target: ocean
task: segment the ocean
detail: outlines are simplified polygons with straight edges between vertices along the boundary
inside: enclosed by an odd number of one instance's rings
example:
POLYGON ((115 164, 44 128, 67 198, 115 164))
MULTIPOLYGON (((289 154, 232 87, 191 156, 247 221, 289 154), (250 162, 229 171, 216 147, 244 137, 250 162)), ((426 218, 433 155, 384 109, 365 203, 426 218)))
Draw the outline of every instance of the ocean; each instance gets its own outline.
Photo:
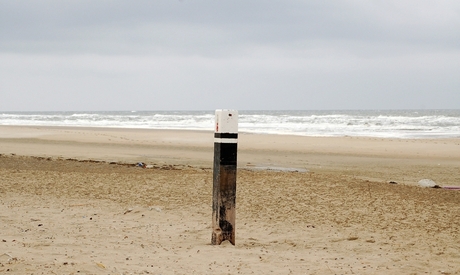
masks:
MULTIPOLYGON (((239 110, 239 132, 267 134, 313 136, 329 137, 336 136, 348 136, 394 138, 460 138, 460 110, 307 110, 303 111, 299 110, 255 111, 239 110)), ((66 112, 0 112, 0 125, 56 126, 102 127, 159 129, 203 130, 214 131, 214 110, 206 111, 124 111, 66 112)))

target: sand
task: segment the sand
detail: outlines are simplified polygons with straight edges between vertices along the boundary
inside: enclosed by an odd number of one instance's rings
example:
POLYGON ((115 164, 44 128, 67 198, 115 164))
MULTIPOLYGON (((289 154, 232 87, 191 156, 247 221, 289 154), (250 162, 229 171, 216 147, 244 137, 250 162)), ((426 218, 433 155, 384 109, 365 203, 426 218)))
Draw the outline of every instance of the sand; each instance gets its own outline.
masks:
POLYGON ((345 137, 333 138, 240 134, 238 158, 236 245, 210 246, 213 139, 213 132, 61 127, 0 126, 0 273, 11 274, 460 274, 460 191, 417 187, 418 180, 428 178, 443 186, 460 186, 460 139, 413 140, 345 137), (134 166, 138 162, 144 162, 153 168, 145 169, 134 166))

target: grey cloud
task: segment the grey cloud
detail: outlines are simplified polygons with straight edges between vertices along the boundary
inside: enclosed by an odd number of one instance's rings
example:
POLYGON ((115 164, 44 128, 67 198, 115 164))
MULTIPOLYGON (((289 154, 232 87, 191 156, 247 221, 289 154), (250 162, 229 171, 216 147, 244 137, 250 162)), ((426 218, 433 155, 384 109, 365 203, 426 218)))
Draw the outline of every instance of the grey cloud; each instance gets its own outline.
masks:
POLYGON ((460 2, 448 0, 432 1, 351 0, 339 1, 244 1, 166 0, 114 1, 74 0, 12 1, 0 0, 0 86, 2 97, 0 109, 86 110, 129 109, 213 109, 222 102, 241 109, 396 108, 454 108, 459 107, 460 33, 460 2))
POLYGON ((205 54, 216 52, 215 48, 225 49, 225 54, 249 45, 269 45, 275 47, 283 47, 287 44, 308 47, 312 41, 325 40, 331 43, 343 43, 343 41, 352 41, 364 43, 393 43, 418 45, 422 44, 458 47, 460 33, 454 29, 460 27, 459 5, 455 2, 438 2, 442 4, 425 6, 417 1, 394 2, 388 1, 189 1, 3 1, 0 13, 2 19, 0 45, 3 50, 15 51, 19 50, 35 52, 58 51, 74 53, 82 52, 111 53, 151 53, 178 52, 205 54))

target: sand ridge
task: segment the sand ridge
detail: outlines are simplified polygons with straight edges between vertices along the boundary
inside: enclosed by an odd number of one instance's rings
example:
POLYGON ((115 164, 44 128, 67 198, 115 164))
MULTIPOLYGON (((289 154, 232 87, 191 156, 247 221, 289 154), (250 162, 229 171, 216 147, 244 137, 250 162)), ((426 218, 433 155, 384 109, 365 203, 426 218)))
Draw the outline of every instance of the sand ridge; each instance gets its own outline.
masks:
MULTIPOLYGON (((431 140, 419 139, 384 139, 378 138, 336 137, 332 138, 270 135, 257 135, 240 133, 238 144, 238 166, 242 168, 255 166, 268 167, 300 168, 315 172, 327 170, 339 171, 362 178, 386 182, 391 181, 407 184, 416 184, 420 179, 429 178, 443 185, 460 185, 460 177, 458 170, 460 159, 460 139, 435 139, 431 140)), ((36 156, 99 160, 134 163, 138 162, 181 165, 190 165, 208 167, 212 166, 213 150, 213 133, 206 131, 161 130, 73 127, 5 126, 0 126, 0 148, 4 154, 11 153, 36 156)))

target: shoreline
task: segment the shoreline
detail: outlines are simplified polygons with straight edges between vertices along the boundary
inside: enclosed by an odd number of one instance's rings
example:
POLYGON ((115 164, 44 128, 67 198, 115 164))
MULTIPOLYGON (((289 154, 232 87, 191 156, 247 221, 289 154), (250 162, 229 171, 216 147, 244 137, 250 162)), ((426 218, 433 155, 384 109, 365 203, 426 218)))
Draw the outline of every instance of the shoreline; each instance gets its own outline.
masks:
MULTIPOLYGON (((460 139, 396 139, 353 137, 313 137, 282 135, 248 134, 240 132, 238 142, 238 168, 273 167, 284 169, 302 169, 312 173, 323 172, 350 174, 359 177, 387 182, 392 181, 408 184, 416 184, 420 179, 430 178, 442 185, 460 186, 460 176, 457 175, 456 168, 460 162, 460 139)), ((213 133, 208 131, 136 129, 114 128, 43 126, 0 126, 0 153, 43 157, 88 159, 132 163, 143 162, 147 164, 186 165, 211 168, 213 159, 213 133)))
MULTIPOLYGON (((460 140, 460 135, 454 136, 451 135, 447 136, 442 134, 424 135, 408 137, 407 136, 399 137, 368 135, 353 135, 347 134, 339 135, 335 134, 327 135, 313 135, 290 133, 273 133, 257 132, 245 131, 240 129, 238 133, 249 135, 262 135, 285 136, 316 138, 370 138, 387 140, 385 139, 404 140, 460 140)), ((15 125, 11 124, 1 125, 0 123, 0 127, 25 128, 66 128, 94 130, 115 130, 124 131, 122 130, 131 131, 169 131, 173 132, 175 131, 182 132, 180 131, 191 132, 213 132, 212 130, 200 128, 193 129, 173 128, 154 128, 132 127, 106 126, 90 126, 68 125, 15 125)))

